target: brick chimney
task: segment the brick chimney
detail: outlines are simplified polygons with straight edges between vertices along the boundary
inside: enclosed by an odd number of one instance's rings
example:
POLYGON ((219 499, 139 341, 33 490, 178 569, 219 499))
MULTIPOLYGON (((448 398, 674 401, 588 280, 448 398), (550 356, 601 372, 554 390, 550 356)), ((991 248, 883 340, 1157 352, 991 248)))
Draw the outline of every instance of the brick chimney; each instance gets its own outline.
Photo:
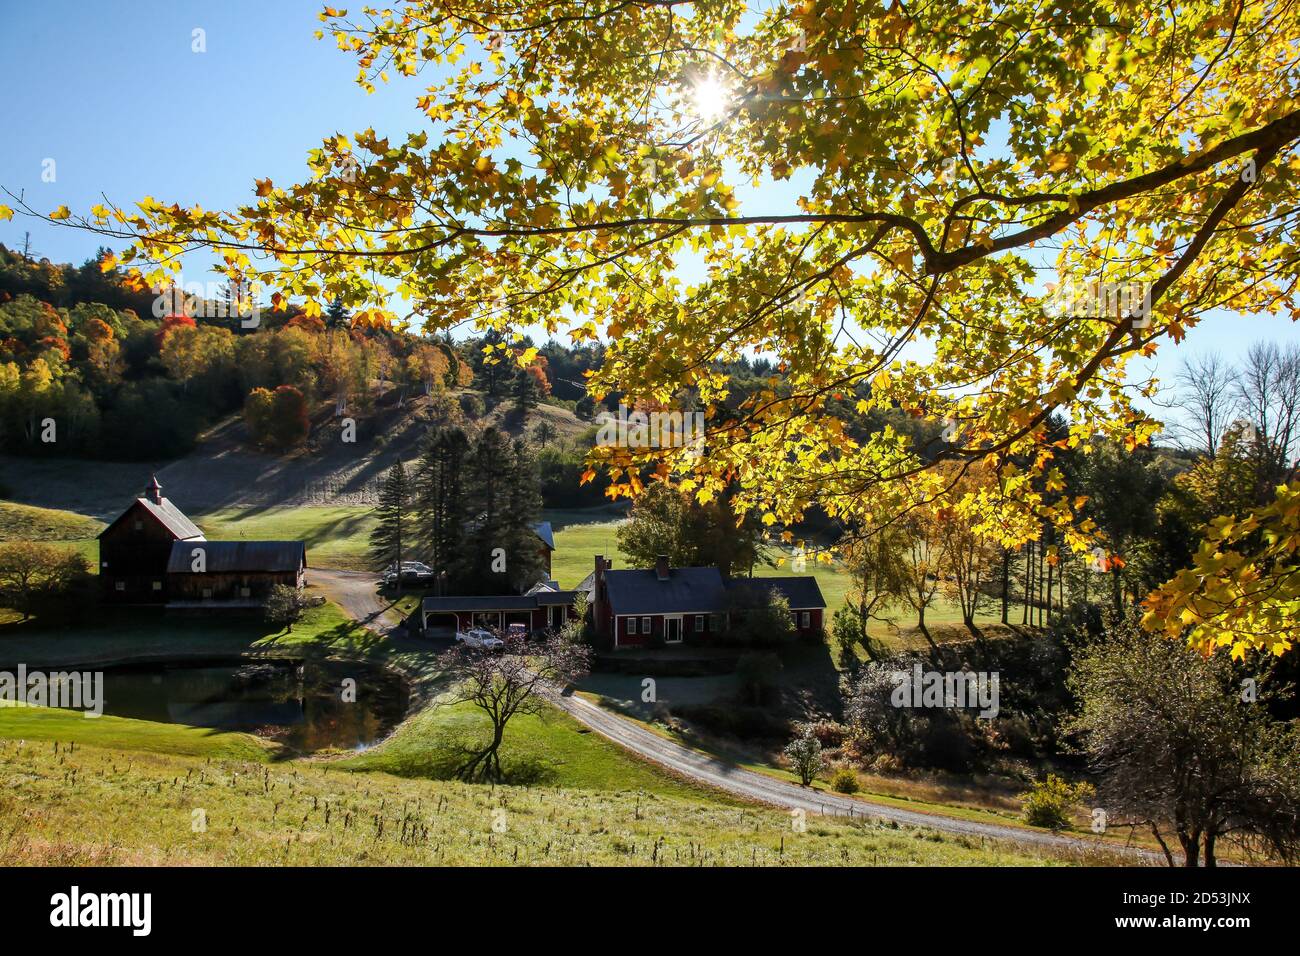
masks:
POLYGON ((591 608, 593 627, 596 633, 603 635, 607 632, 604 604, 604 573, 606 567, 603 555, 596 555, 594 561, 594 570, 591 608))
POLYGON ((668 580, 670 572, 668 555, 661 554, 656 557, 656 563, 655 567, 657 579, 661 581, 668 580))

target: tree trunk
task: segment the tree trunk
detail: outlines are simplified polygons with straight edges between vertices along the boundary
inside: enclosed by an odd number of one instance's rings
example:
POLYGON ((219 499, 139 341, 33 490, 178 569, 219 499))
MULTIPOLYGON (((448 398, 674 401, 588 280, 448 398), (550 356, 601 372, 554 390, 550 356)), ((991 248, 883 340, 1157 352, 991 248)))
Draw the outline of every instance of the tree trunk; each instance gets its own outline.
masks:
POLYGON ((927 627, 925 621, 925 607, 923 606, 918 609, 918 628, 925 638, 931 649, 937 651, 937 645, 927 627))
POLYGON ((1008 549, 1003 549, 1002 560, 1001 617, 1001 623, 1008 626, 1009 575, 1010 573, 1010 553, 1008 549))

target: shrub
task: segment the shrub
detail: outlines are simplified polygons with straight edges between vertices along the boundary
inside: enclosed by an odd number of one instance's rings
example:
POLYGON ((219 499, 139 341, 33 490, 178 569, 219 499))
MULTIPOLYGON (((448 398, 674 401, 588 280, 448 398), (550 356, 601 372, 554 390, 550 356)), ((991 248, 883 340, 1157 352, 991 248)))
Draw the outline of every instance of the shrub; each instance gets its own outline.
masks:
POLYGON ((483 399, 477 394, 470 392, 460 395, 460 403, 465 416, 472 420, 476 420, 482 417, 486 411, 483 399))
POLYGON ((1035 782, 1027 794, 1022 798, 1024 806, 1023 814, 1025 821, 1031 825, 1052 829, 1061 829, 1070 825, 1070 812, 1074 806, 1094 795, 1094 788, 1086 783, 1072 784, 1055 774, 1049 774, 1045 780, 1035 782))
POLYGON ((835 770, 831 778, 831 788, 837 792, 845 794, 856 794, 860 788, 857 774, 850 767, 842 766, 835 770))
POLYGON ((788 743, 783 752, 784 755, 798 774, 804 786, 809 786, 824 765, 821 744, 805 724, 800 730, 797 736, 788 743))

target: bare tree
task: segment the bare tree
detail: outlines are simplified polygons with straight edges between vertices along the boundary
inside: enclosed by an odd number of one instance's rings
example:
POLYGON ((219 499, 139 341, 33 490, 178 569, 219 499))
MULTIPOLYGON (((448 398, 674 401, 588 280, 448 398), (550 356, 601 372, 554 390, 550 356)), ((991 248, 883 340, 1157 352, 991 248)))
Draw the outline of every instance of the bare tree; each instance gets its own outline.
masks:
POLYGON ((499 752, 508 723, 517 714, 540 714, 547 699, 587 672, 590 648, 557 635, 535 643, 516 637, 507 639, 504 647, 495 651, 459 645, 443 658, 455 681, 455 689, 443 700, 443 704, 472 703, 487 715, 492 725, 492 737, 485 746, 469 754, 468 759, 458 768, 457 776, 464 780, 501 780, 499 752))
POLYGON ((1235 392, 1240 414, 1251 425, 1257 476, 1256 494, 1262 502, 1270 497, 1274 486, 1286 480, 1293 469, 1293 462, 1300 439, 1300 346, 1293 343, 1281 350, 1275 343, 1260 343, 1252 345, 1236 378, 1235 392))
POLYGON ((1195 450, 1211 458, 1215 455, 1224 432, 1236 415, 1237 398, 1235 387, 1236 371, 1215 352, 1187 357, 1176 375, 1176 403, 1183 416, 1182 429, 1189 433, 1187 442, 1195 450))

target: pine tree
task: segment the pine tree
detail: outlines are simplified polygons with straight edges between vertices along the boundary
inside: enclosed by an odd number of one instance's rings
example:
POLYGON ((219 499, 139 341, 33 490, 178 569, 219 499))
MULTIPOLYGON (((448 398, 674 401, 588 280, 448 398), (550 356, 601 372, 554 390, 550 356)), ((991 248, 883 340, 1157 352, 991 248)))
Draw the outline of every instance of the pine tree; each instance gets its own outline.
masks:
POLYGON ((328 306, 325 313, 326 319, 325 323, 327 328, 334 329, 345 329, 349 327, 351 317, 340 297, 336 296, 328 306))
POLYGON ((543 504, 536 464, 528 446, 522 438, 517 438, 512 445, 512 479, 509 488, 509 501, 504 523, 504 534, 509 560, 507 574, 512 590, 523 591, 543 577, 545 569, 541 554, 541 544, 534 530, 540 518, 543 504))
POLYGON ((382 570, 391 566, 397 569, 399 591, 401 586, 400 569, 405 550, 409 545, 410 520, 409 515, 411 498, 409 482, 400 458, 389 471, 384 480, 375 512, 377 524, 370 538, 370 552, 376 567, 382 570))
POLYGON ((458 556, 455 575, 461 588, 479 594, 506 593, 510 590, 511 551, 507 528, 515 466, 515 457, 506 435, 490 426, 480 434, 466 460, 465 477, 465 525, 468 530, 458 556))
POLYGON ((469 441, 464 431, 458 427, 437 429, 430 434, 413 480, 415 500, 415 529, 419 542, 416 550, 436 574, 452 574, 463 546, 466 512, 464 483, 469 441))

